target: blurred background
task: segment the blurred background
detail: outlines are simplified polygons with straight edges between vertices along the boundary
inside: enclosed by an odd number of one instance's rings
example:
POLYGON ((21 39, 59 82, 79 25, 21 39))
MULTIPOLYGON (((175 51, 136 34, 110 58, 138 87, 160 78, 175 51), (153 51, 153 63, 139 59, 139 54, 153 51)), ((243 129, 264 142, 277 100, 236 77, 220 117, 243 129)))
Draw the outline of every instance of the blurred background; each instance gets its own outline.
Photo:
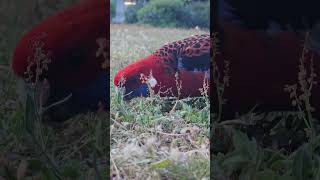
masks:
POLYGON ((35 25, 45 18, 77 2, 81 0, 20 0, 1 0, 0 3, 0 65, 4 66, 10 64, 11 55, 14 48, 17 42, 22 36, 25 33, 31 29, 35 25))
POLYGON ((0 0, 0 145, 0 179, 91 179, 87 177, 95 177, 99 174, 105 173, 102 179, 107 179, 108 168, 102 160, 96 154, 96 144, 91 140, 95 139, 96 127, 102 127, 100 121, 107 119, 104 117, 97 117, 97 114, 82 114, 72 119, 65 123, 53 124, 39 122, 32 126, 32 131, 39 134, 36 136, 32 136, 25 131, 25 125, 30 123, 25 123, 26 116, 30 112, 30 108, 24 108, 25 104, 19 100, 19 95, 26 90, 22 87, 18 87, 18 78, 13 73, 10 68, 12 55, 16 45, 25 33, 29 31, 36 25, 48 17, 57 13, 83 0, 0 0), (94 173, 91 162, 99 161, 102 166, 101 171, 94 173), (95 156, 95 161, 89 160, 95 156), (86 164, 90 161, 90 165, 86 164))
POLYGON ((209 0, 144 0, 110 0, 111 6, 111 14, 110 18, 113 23, 143 24, 147 24, 158 27, 177 27, 192 28, 196 27, 209 29, 210 15, 210 5, 209 0))

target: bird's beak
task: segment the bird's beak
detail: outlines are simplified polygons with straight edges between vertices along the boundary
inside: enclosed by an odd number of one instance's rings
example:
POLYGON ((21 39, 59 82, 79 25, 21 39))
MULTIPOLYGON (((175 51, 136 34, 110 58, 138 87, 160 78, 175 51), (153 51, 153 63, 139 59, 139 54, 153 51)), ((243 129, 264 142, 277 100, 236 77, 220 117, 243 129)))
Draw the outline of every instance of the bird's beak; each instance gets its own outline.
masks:
POLYGON ((149 94, 149 89, 147 84, 144 83, 139 86, 139 87, 134 89, 126 88, 125 89, 124 99, 127 100, 131 100, 132 98, 139 97, 147 97, 149 94))

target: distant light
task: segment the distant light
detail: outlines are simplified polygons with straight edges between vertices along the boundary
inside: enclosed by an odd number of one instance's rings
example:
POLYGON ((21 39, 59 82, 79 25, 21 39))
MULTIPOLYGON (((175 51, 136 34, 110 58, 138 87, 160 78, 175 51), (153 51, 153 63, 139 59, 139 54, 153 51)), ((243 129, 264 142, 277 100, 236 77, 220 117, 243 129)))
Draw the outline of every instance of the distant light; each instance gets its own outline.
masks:
POLYGON ((136 2, 125 2, 124 4, 127 6, 134 5, 136 5, 136 2))

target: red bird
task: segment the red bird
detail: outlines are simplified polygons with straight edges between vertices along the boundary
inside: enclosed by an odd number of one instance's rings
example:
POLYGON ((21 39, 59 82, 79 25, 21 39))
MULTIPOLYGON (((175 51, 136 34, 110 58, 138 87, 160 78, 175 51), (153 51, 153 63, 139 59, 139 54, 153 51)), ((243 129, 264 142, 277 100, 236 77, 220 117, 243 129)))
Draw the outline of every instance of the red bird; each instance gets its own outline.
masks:
MULTIPOLYGON (((220 53, 215 59, 221 72, 223 68, 223 61, 227 59, 230 63, 230 84, 225 90, 224 96, 227 100, 225 107, 226 114, 231 114, 234 112, 246 112, 256 105, 259 106, 256 108, 269 111, 274 110, 288 110, 292 107, 289 93, 284 91, 285 85, 290 85, 298 83, 299 62, 299 58, 302 57, 304 36, 300 37, 295 32, 278 32, 271 35, 253 30, 245 29, 231 23, 224 23, 222 27, 222 33, 218 34, 217 39, 222 40, 217 48, 220 53)), ((309 68, 311 61, 311 57, 313 57, 313 63, 314 71, 317 75, 320 71, 320 58, 318 53, 311 51, 305 54, 305 62, 309 68)), ((311 104, 316 110, 316 116, 319 117, 320 107, 320 89, 318 85, 314 85, 312 89, 311 104)), ((214 91, 213 96, 213 102, 217 101, 216 93, 214 91)))
MULTIPOLYGON (((310 68, 312 56, 313 60, 314 73, 318 74, 320 69, 319 56, 320 49, 319 34, 320 14, 316 7, 316 1, 305 2, 298 0, 291 1, 291 0, 278 1, 272 0, 263 1, 245 0, 217 0, 217 17, 215 22, 212 26, 213 30, 219 32, 217 37, 220 41, 218 49, 220 53, 215 60, 220 68, 223 69, 223 60, 230 60, 230 85, 225 91, 225 97, 227 100, 225 107, 226 114, 230 117, 233 112, 240 111, 238 112, 248 111, 257 104, 257 109, 266 111, 279 110, 292 110, 289 93, 284 91, 285 85, 290 85, 298 83, 299 59, 304 55, 304 62, 307 68, 310 68), (304 48, 304 42, 309 50, 306 54, 304 48), (305 33, 309 31, 309 35, 305 42, 305 33)), ((312 85, 311 105, 316 109, 315 116, 320 118, 320 94, 318 93, 320 89, 318 85, 312 85)), ((213 103, 218 99, 213 92, 213 103)), ((301 94, 301 90, 298 87, 297 91, 301 94)))
POLYGON ((114 84, 117 86, 122 86, 125 88, 126 98, 129 99, 139 96, 147 96, 149 93, 148 85, 153 89, 155 93, 160 93, 161 96, 178 96, 182 98, 189 96, 201 96, 200 88, 202 88, 207 76, 209 79, 210 61, 210 37, 207 33, 203 35, 195 35, 182 40, 170 43, 165 45, 161 48, 150 55, 118 71, 114 78, 114 84), (176 88, 181 85, 181 89, 176 88))
POLYGON ((109 35, 109 3, 105 0, 86 0, 65 10, 47 18, 27 32, 18 43, 13 56, 12 69, 16 74, 24 79, 28 78, 27 70, 34 74, 30 81, 35 81, 35 75, 38 71, 36 65, 39 59, 43 61, 39 64, 47 64, 42 67, 43 69, 39 80, 42 81, 46 78, 49 83, 50 87, 50 95, 47 104, 50 104, 64 98, 70 94, 72 94, 71 98, 65 103, 68 107, 60 106, 65 110, 66 115, 97 109, 100 102, 107 106, 108 84, 108 77, 107 70, 104 66, 107 57, 105 53, 107 50, 109 35), (43 50, 42 54, 38 51, 43 50), (49 60, 44 63, 45 59, 49 60), (43 58, 44 54, 47 58, 43 58))

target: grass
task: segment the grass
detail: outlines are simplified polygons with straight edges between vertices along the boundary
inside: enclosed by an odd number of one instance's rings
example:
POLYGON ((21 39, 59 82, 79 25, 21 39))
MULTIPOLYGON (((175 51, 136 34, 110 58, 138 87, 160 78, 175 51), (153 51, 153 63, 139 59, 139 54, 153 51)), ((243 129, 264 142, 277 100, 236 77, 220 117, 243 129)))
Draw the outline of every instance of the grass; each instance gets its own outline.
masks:
POLYGON ((181 39, 193 34, 200 34, 206 32, 194 29, 190 30, 182 29, 156 28, 146 26, 130 25, 111 25, 111 111, 111 151, 110 155, 111 159, 111 170, 112 176, 116 178, 133 179, 209 179, 210 172, 209 136, 210 108, 209 100, 205 97, 169 100, 156 95, 146 98, 137 98, 128 102, 121 99, 123 95, 120 90, 115 88, 112 81, 113 77, 117 70, 135 61, 148 55, 166 43, 181 39))
POLYGON ((0 179, 16 180, 14 179, 28 179, 106 179, 109 177, 108 154, 109 145, 106 139, 109 128, 107 124, 109 117, 107 113, 94 113, 80 114, 62 123, 58 123, 48 122, 43 119, 42 112, 42 108, 39 104, 39 90, 36 85, 31 87, 30 91, 26 92, 27 96, 26 102, 23 102, 19 97, 21 91, 26 91, 26 89, 22 89, 17 85, 19 80, 10 70, 10 64, 12 55, 15 45, 24 33, 31 29, 31 27, 39 22, 46 17, 74 3, 79 0, 70 0, 57 3, 54 1, 44 1, 32 0, 25 3, 18 1, 5 0, 0 2, 0 21, 2 22, 0 26, 0 72, 1 76, 0 83, 0 179))

